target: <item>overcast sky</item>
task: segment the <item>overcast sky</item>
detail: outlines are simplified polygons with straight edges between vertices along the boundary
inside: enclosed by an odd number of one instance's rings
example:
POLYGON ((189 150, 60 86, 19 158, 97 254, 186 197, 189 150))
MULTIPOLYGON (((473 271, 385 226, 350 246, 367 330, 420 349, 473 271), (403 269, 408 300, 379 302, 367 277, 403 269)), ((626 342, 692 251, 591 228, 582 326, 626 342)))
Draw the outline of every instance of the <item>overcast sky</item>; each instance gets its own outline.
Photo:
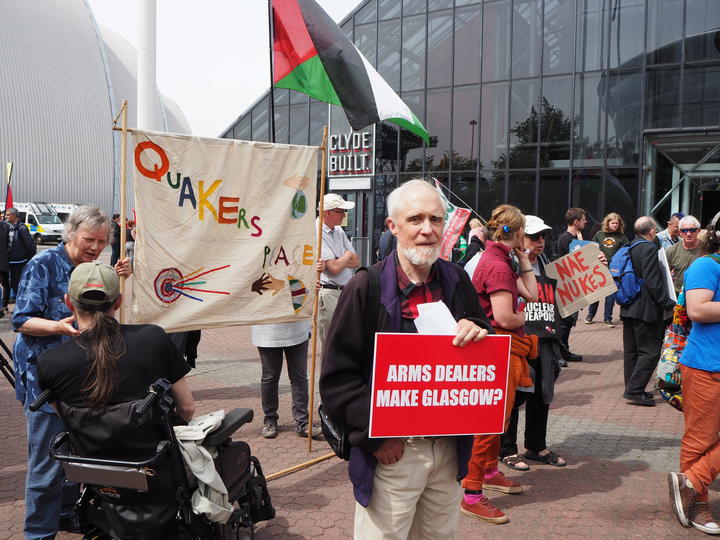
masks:
MULTIPOLYGON (((269 87, 268 24, 268 0, 157 0, 157 81, 159 89, 178 104, 185 114, 195 135, 216 137, 269 87)), ((141 0, 87 0, 99 24, 115 31, 137 47, 138 37, 137 9, 141 0)), ((335 21, 340 22, 362 0, 316 0, 335 21)))

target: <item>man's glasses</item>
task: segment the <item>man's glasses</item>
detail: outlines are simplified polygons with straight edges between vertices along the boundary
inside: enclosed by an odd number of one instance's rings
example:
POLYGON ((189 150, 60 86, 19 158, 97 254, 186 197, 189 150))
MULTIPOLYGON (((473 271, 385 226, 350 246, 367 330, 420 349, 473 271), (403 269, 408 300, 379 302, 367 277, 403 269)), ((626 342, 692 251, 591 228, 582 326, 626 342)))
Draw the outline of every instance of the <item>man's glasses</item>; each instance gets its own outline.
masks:
POLYGON ((333 213, 345 214, 346 212, 346 210, 342 209, 335 209, 331 211, 335 212, 333 213))
POLYGON ((532 241, 538 241, 540 238, 545 239, 547 234, 546 232, 539 232, 541 233, 533 234, 527 234, 528 238, 532 241))
POLYGON ((681 233, 685 234, 689 234, 697 232, 699 229, 695 227, 696 228, 685 228, 679 229, 681 233))

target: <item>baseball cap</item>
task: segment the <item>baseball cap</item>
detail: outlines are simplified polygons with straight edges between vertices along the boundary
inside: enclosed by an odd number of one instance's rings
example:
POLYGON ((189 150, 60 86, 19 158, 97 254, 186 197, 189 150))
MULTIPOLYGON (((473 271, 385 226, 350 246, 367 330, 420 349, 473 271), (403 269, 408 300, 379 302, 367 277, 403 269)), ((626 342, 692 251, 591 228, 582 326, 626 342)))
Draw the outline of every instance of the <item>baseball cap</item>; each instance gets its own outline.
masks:
POLYGON ((351 201, 347 201, 343 199, 339 194, 329 193, 324 196, 324 206, 323 204, 324 211, 339 209, 349 210, 355 207, 355 203, 351 201))
POLYGON ((553 228, 546 224, 542 219, 536 216, 532 215, 525 215, 525 234, 530 235, 534 235, 546 230, 550 230, 553 228))
POLYGON ((76 301, 89 305, 98 306, 116 300, 120 294, 120 279, 115 269, 110 266, 97 262, 82 263, 73 270, 70 280, 68 291, 71 298, 76 301))

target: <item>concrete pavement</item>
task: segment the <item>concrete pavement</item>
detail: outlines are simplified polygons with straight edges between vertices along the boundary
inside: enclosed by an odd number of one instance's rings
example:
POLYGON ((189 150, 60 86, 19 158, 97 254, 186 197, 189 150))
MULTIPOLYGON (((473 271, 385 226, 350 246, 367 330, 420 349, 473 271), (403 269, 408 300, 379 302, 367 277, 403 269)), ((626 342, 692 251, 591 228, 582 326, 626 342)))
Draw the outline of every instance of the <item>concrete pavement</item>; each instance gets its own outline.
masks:
MULTIPOLYGON (((682 528, 669 510, 666 481, 666 471, 677 469, 683 415, 657 399, 658 405, 653 408, 630 406, 622 398, 622 327, 610 329, 599 323, 585 325, 581 321, 570 337, 573 350, 585 356, 585 361, 564 369, 558 381, 555 401, 551 406, 548 447, 565 457, 569 466, 558 468, 532 463, 530 472, 503 471, 524 484, 526 492, 519 495, 488 494, 494 503, 508 513, 511 522, 497 526, 461 515, 458 538, 587 537, 629 538, 636 537, 671 538, 702 537, 702 532, 682 528)), ((290 384, 285 376, 281 379, 280 434, 275 440, 261 438, 262 416, 259 387, 260 367, 257 350, 250 344, 248 327, 203 331, 197 368, 189 378, 200 413, 235 407, 253 407, 256 420, 236 432, 236 438, 246 440, 268 474, 331 452, 325 442, 315 442, 313 452, 307 452, 306 441, 295 436, 290 411, 290 384)), ((257 538, 336 539, 352 537, 354 507, 346 463, 335 458, 273 481, 268 484, 278 517, 259 525, 257 538)), ((0 540, 22 538, 25 448, 24 417, 8 383, 0 379, 0 437, 4 450, 0 470, 0 540)), ((0 336, 9 344, 13 336, 6 318, 0 320, 0 336)), ((716 489, 711 489, 711 509, 720 517, 720 501, 716 489)), ((79 538, 75 535, 62 534, 58 538, 79 538)), ((524 420, 521 416, 520 434, 524 420)))

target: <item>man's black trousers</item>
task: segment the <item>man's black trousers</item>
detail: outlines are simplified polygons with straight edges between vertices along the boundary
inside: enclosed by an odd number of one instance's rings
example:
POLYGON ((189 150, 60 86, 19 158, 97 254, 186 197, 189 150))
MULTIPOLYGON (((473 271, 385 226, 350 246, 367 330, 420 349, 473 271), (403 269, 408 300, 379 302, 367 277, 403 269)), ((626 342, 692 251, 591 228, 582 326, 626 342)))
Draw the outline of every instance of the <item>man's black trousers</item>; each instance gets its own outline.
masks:
POLYGON ((623 324, 624 368, 625 395, 641 397, 658 363, 665 327, 662 321, 649 323, 639 319, 629 318, 622 318, 623 324))

